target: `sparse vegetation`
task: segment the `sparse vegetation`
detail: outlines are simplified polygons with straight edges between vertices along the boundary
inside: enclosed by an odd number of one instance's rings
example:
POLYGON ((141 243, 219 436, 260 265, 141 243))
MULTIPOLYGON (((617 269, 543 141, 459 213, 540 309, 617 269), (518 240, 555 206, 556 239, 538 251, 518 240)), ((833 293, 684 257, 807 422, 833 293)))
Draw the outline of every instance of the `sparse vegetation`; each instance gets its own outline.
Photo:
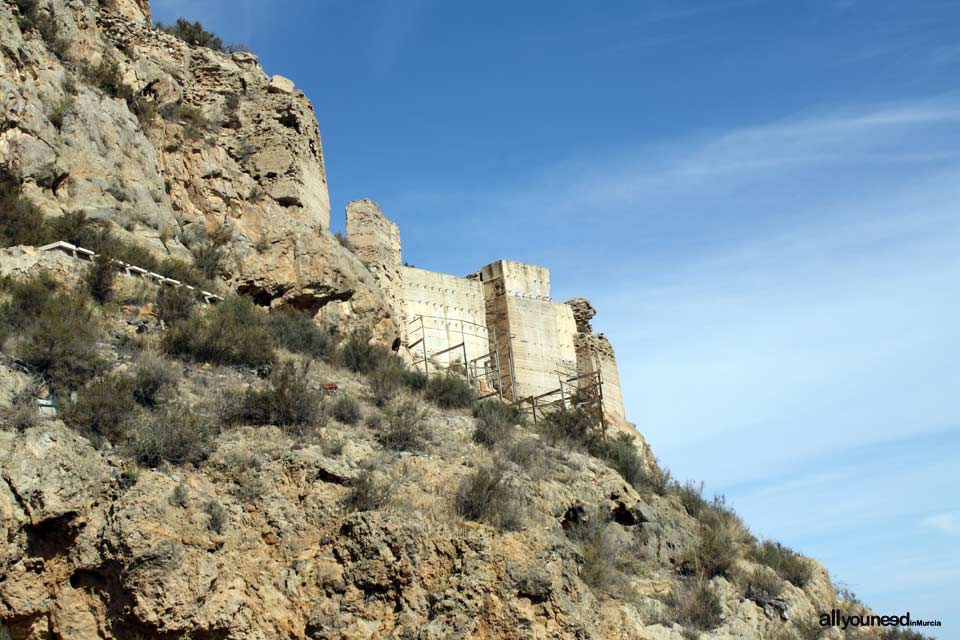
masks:
POLYGON ((179 482, 175 487, 169 499, 170 505, 182 508, 186 508, 188 504, 188 491, 186 486, 183 482, 179 482))
POLYGON ((28 326, 24 327, 16 346, 17 353, 35 372, 50 381, 55 391, 75 390, 104 369, 105 364, 97 352, 96 343, 99 333, 99 325, 87 300, 79 294, 59 292, 42 294, 27 305, 37 307, 37 313, 32 318, 28 326))
POLYGON ((517 499, 507 481, 504 469, 501 465, 495 463, 480 466, 462 480, 458 488, 455 501, 457 513, 463 518, 489 524, 503 530, 519 530, 522 526, 522 517, 517 499))
POLYGON ((331 411, 334 418, 343 424, 352 425, 358 424, 362 416, 361 408, 359 402, 349 395, 341 394, 332 403, 331 411))
POLYGON ((361 472, 350 484, 350 491, 344 499, 344 507, 351 511, 370 511, 380 508, 389 498, 390 488, 389 483, 382 479, 371 465, 367 465, 361 472))
POLYGON ((700 541, 685 560, 685 564, 697 574, 707 579, 719 575, 730 577, 737 560, 742 554, 743 546, 753 541, 739 517, 726 506, 722 497, 716 497, 711 505, 704 512, 701 517, 700 541))
POLYGON ((169 353, 199 362, 256 368, 271 365, 274 359, 272 341, 265 327, 261 313, 248 298, 230 294, 224 301, 208 309, 202 314, 195 314, 173 325, 164 336, 163 343, 165 350, 169 353))
POLYGON ((224 45, 223 40, 211 32, 206 30, 199 21, 191 22, 183 18, 178 18, 174 24, 169 25, 159 22, 155 23, 156 28, 178 38, 191 45, 203 47, 224 53, 243 50, 242 45, 224 45))
POLYGON ((85 285, 90 296, 98 303, 104 304, 112 300, 114 295, 116 277, 118 272, 118 267, 112 259, 104 254, 99 254, 89 268, 85 276, 85 285))
POLYGON ((407 377, 407 370, 401 359, 393 354, 385 354, 374 369, 367 375, 367 384, 370 390, 372 398, 377 406, 384 406, 394 398, 404 387, 407 377))
POLYGON ((115 444, 123 441, 137 415, 137 407, 133 395, 134 384, 131 378, 116 374, 110 374, 93 381, 79 391, 76 400, 68 404, 64 412, 64 420, 67 424, 97 441, 106 440, 115 444))
POLYGON ((292 352, 306 355, 324 360, 331 360, 336 348, 336 337, 332 330, 326 330, 318 326, 311 317, 304 313, 292 310, 272 312, 267 318, 267 327, 271 334, 280 346, 292 352))
POLYGON ((476 420, 476 425, 473 435, 473 441, 487 447, 493 447, 499 443, 505 443, 512 437, 514 426, 520 422, 520 415, 515 406, 494 400, 487 400, 476 403, 473 408, 473 415, 476 420))
POLYGON ((205 503, 203 509, 208 517, 208 527, 213 533, 221 534, 226 523, 227 519, 227 513, 222 504, 213 498, 205 503))
POLYGON ((164 400, 167 392, 175 386, 177 374, 172 364, 160 357, 153 354, 145 354, 141 360, 133 377, 133 396, 135 401, 143 407, 156 407, 164 400))
POLYGON ((133 438, 132 452, 136 460, 143 465, 153 467, 160 465, 164 461, 175 464, 191 463, 196 464, 206 459, 212 447, 210 438, 213 432, 211 424, 207 418, 193 408, 181 405, 165 406, 160 412, 141 414, 141 419, 131 427, 133 438))
POLYGON ((359 331, 350 335, 341 343, 337 352, 337 360, 340 365, 356 373, 367 374, 371 373, 383 362, 391 358, 394 354, 388 350, 378 345, 371 344, 371 334, 367 331, 359 331))
POLYGON ((320 409, 320 395, 310 387, 306 378, 306 369, 291 362, 287 362, 273 371, 268 385, 262 388, 250 388, 234 402, 227 402, 224 421, 229 424, 273 425, 278 426, 310 426, 318 420, 320 409))
POLYGON ((384 447, 397 451, 423 451, 432 435, 425 421, 426 414, 418 402, 412 399, 407 399, 387 408, 384 412, 380 430, 377 435, 378 439, 384 447))
POLYGON ((666 602, 670 610, 672 619, 684 626, 707 631, 719 626, 723 612, 719 598, 711 588, 708 582, 704 580, 698 580, 692 583, 682 583, 675 589, 666 602))
POLYGON ((184 287, 162 286, 158 293, 155 311, 159 319, 168 325, 190 318, 194 311, 197 302, 195 294, 184 287))
POLYGON ((465 378, 453 373, 446 373, 429 378, 424 389, 424 397, 442 409, 468 408, 473 404, 474 400, 473 390, 465 378))
POLYGON ((804 587, 813 577, 813 567, 805 558, 793 550, 775 541, 765 540, 753 548, 751 554, 756 561, 773 569, 781 578, 800 588, 804 587))
POLYGON ((68 94, 51 107, 47 117, 53 125, 58 131, 62 131, 66 118, 74 114, 75 108, 75 101, 72 95, 68 94))

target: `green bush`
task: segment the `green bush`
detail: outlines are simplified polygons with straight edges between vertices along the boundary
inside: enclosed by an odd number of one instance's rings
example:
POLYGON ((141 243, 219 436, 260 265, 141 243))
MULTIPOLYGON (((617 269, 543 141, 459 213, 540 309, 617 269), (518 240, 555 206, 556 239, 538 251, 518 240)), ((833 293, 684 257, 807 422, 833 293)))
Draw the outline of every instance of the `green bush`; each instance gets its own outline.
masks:
POLYGON ((257 368, 272 364, 275 359, 270 335, 267 331, 261 313, 248 298, 232 295, 201 314, 196 314, 173 325, 166 333, 163 340, 164 349, 171 354, 201 362, 257 368))
POLYGON ((756 561, 771 568, 783 579, 800 588, 804 587, 813 578, 813 567, 809 561, 795 551, 775 541, 765 540, 751 550, 751 555, 756 561))
POLYGON ((199 245, 192 250, 193 262, 194 267, 205 277, 212 280, 219 275, 225 255, 224 248, 211 242, 207 242, 199 245))
POLYGON ((416 400, 408 399, 388 408, 384 413, 379 427, 380 431, 377 435, 379 441, 384 447, 397 451, 424 451, 431 436, 430 431, 425 421, 427 415, 416 400))
POLYGON ((336 348, 336 339, 333 331, 321 329, 308 314, 294 310, 285 310, 271 313, 267 318, 267 326, 271 334, 280 346, 292 352, 306 355, 328 361, 332 358, 336 348))
POLYGON ((721 624, 723 612, 720 599, 705 580, 699 580, 692 584, 682 584, 671 594, 666 603, 675 621, 682 625, 702 630, 712 630, 721 624))
POLYGON ((85 285, 88 293, 97 303, 104 304, 114 299, 115 283, 118 272, 118 265, 108 256, 101 254, 96 257, 85 274, 85 285))
POLYGON ((212 441, 213 429, 209 420, 192 408, 180 405, 166 408, 153 414, 142 414, 140 419, 130 427, 133 437, 133 455, 139 463, 145 466, 155 467, 165 461, 173 464, 200 463, 208 457, 212 449, 212 441))
POLYGON ((704 484, 702 481, 698 484, 691 481, 686 481, 682 486, 678 483, 673 486, 673 490, 678 496, 686 511, 691 517, 698 518, 703 511, 709 506, 703 496, 704 484))
POLYGON ((465 378, 459 375, 451 373, 446 373, 428 379, 424 392, 424 397, 439 407, 444 409, 465 408, 470 407, 476 399, 472 388, 465 378))
POLYGON ((331 410, 335 419, 344 424, 353 425, 358 424, 362 416, 360 404, 353 398, 347 395, 340 395, 333 401, 331 410))
POLYGON ((75 110, 75 101, 72 96, 66 95, 52 107, 48 114, 48 118, 55 128, 59 131, 63 128, 66 118, 72 115, 75 110))
POLYGON ((0 325, 3 331, 3 337, 26 330, 45 311, 47 307, 53 304, 52 300, 58 287, 58 283, 46 272, 41 272, 25 279, 16 279, 8 278, 0 282, 0 288, 6 295, 6 300, 0 304, 0 325))
POLYGON ((194 311, 197 304, 196 294, 185 287, 162 286, 157 296, 155 311, 159 319, 168 325, 190 318, 194 311))
POLYGON ((221 52, 225 52, 225 47, 223 41, 213 33, 206 30, 199 21, 191 22, 183 18, 178 18, 174 24, 170 25, 164 24, 160 22, 155 23, 156 28, 176 37, 185 42, 191 45, 199 46, 221 52))
POLYGON ((473 408, 473 417, 477 420, 473 436, 474 442, 490 448, 500 443, 504 443, 510 440, 514 430, 514 426, 520 422, 520 415, 515 406, 494 400, 485 400, 475 404, 473 408))
POLYGON ((92 382, 78 392, 77 399, 67 405, 63 415, 65 423, 84 434, 91 436, 97 442, 104 440, 117 444, 124 440, 130 428, 131 423, 137 416, 137 406, 133 396, 134 386, 132 379, 121 375, 110 374, 92 382))
POLYGON ((320 411, 320 396, 316 391, 310 388, 307 382, 306 369, 288 362, 274 370, 266 387, 258 389, 250 388, 235 402, 227 403, 224 421, 230 424, 243 424, 289 426, 298 426, 311 425, 317 422, 320 411))

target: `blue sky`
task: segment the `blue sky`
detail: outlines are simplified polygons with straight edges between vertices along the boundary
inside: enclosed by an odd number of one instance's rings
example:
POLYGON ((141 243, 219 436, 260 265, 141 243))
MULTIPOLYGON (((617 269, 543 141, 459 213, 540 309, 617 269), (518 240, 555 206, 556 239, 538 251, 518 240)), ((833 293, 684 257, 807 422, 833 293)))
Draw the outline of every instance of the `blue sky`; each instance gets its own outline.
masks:
POLYGON ((758 535, 773 537, 815 557, 877 610, 942 618, 941 638, 960 638, 960 496, 960 89, 960 3, 857 0, 556 3, 387 1, 158 1, 156 19, 198 18, 229 42, 245 42, 269 71, 292 78, 315 104, 323 138, 336 229, 347 200, 371 196, 401 225, 406 260, 425 268, 465 274, 501 256, 550 266, 556 300, 584 294, 601 310, 593 325, 610 336, 617 351, 630 416, 675 476, 706 480, 709 490, 725 493, 758 535))

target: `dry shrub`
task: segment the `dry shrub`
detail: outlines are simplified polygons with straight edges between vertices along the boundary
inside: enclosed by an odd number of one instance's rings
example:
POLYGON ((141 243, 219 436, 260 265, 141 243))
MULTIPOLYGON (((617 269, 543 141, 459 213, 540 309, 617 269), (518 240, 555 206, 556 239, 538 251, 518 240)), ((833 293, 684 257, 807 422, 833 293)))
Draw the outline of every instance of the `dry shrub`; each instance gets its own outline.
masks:
POLYGON ((133 378, 133 396, 137 403, 146 407, 154 407, 160 404, 165 398, 167 394, 176 384, 178 373, 173 364, 159 356, 147 353, 141 359, 133 378))
POLYGON ((377 436, 378 440, 384 447, 397 451, 423 451, 429 442, 432 434, 426 422, 426 413, 418 401, 412 398, 403 400, 388 408, 384 411, 377 436))
POLYGON ((185 287, 163 286, 157 295, 155 311, 159 319, 168 325, 190 318, 193 313, 197 303, 196 295, 185 287))
POLYGON ((163 346, 168 353, 201 362, 258 368, 270 365, 274 362, 273 342, 264 325, 262 314, 247 297, 231 295, 202 314, 196 314, 172 326, 164 337, 163 346))
POLYGON ((464 377, 455 373, 448 372, 428 379, 424 391, 424 398, 443 409, 467 408, 473 404, 475 397, 473 389, 464 377))
POLYGON ((307 383, 308 365, 298 366, 292 362, 286 362, 274 370, 267 385, 262 388, 249 388, 240 397, 224 403, 223 421, 228 424, 241 424, 287 426, 308 426, 316 424, 320 417, 321 395, 307 383))
POLYGON ((336 347, 336 336, 332 331, 323 329, 316 324, 311 317, 304 313, 294 310, 285 310, 271 313, 267 319, 267 327, 280 346, 294 353, 298 353, 325 360, 329 360, 333 357, 336 347))
POLYGON ((375 464, 367 463, 356 478, 350 482, 350 491, 343 500, 344 507, 350 511, 369 511, 378 509, 386 503, 389 498, 392 488, 389 482, 379 473, 375 464))
POLYGON ((503 530, 520 530, 523 522, 519 501, 508 481, 502 465, 494 463, 480 466, 462 480, 458 488, 455 500, 456 511, 463 518, 489 524, 503 530))
POLYGON ((68 425, 98 442, 104 439, 113 443, 118 443, 123 441, 134 419, 138 417, 138 410, 133 395, 134 385, 132 379, 123 375, 110 374, 92 382, 78 392, 76 401, 69 403, 64 411, 63 418, 68 425))
POLYGON ((354 425, 358 423, 362 417, 362 412, 359 402, 349 395, 341 394, 332 403, 331 410, 333 417, 341 423, 349 425, 354 425))
POLYGON ((752 540, 741 519, 731 510, 726 507, 722 497, 717 497, 702 517, 699 543, 685 560, 688 565, 700 575, 707 578, 719 575, 730 577, 737 560, 741 555, 743 546, 752 540))
POLYGON ((775 541, 765 540, 752 549, 751 554, 756 561, 771 568, 783 579, 800 588, 804 587, 813 578, 813 566, 808 560, 793 550, 775 541))
POLYGON ((176 405, 152 414, 142 415, 141 419, 130 427, 133 437, 132 452, 134 457, 142 465, 154 467, 165 461, 175 464, 193 463, 198 464, 208 457, 212 449, 212 438, 214 430, 210 421, 195 409, 182 405, 176 405))
POLYGON ((704 580, 696 580, 692 584, 684 582, 677 586, 666 601, 671 617, 681 625, 707 631, 716 628, 721 622, 723 612, 719 597, 710 587, 709 583, 704 580))
POLYGON ((500 443, 507 443, 513 436, 515 426, 520 422, 520 414, 515 406, 494 400, 485 400, 474 405, 473 415, 476 420, 476 424, 473 436, 474 442, 490 448, 500 443))

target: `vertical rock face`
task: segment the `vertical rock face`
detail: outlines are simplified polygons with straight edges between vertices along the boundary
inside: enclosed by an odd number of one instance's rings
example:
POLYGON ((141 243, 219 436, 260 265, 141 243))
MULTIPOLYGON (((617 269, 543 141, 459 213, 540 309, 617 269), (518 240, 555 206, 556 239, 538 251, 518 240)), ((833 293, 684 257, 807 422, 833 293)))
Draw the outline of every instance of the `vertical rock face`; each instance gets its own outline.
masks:
MULTIPOLYGON (((385 217, 378 205, 372 200, 364 199, 351 202, 346 207, 346 225, 347 235, 354 254, 359 258, 374 276, 390 307, 392 315, 396 320, 400 329, 400 341, 405 340, 405 330, 406 320, 402 298, 403 284, 400 231, 397 225, 385 217)), ((400 347, 398 342, 393 348, 400 347)))
POLYGON ((254 54, 240 51, 231 55, 190 45, 153 27, 145 0, 119 0, 101 4, 51 0, 37 3, 36 15, 56 28, 37 29, 10 3, 0 2, 0 101, 4 110, 0 141, 0 169, 21 181, 23 193, 52 217, 81 210, 90 218, 112 222, 115 232, 158 253, 188 257, 190 248, 216 229, 225 229, 229 238, 220 277, 229 285, 269 306, 290 305, 309 310, 348 329, 362 325, 372 326, 380 341, 392 343, 399 335, 390 307, 365 267, 329 234, 330 208, 319 128, 310 101, 285 77, 267 77, 254 54))

